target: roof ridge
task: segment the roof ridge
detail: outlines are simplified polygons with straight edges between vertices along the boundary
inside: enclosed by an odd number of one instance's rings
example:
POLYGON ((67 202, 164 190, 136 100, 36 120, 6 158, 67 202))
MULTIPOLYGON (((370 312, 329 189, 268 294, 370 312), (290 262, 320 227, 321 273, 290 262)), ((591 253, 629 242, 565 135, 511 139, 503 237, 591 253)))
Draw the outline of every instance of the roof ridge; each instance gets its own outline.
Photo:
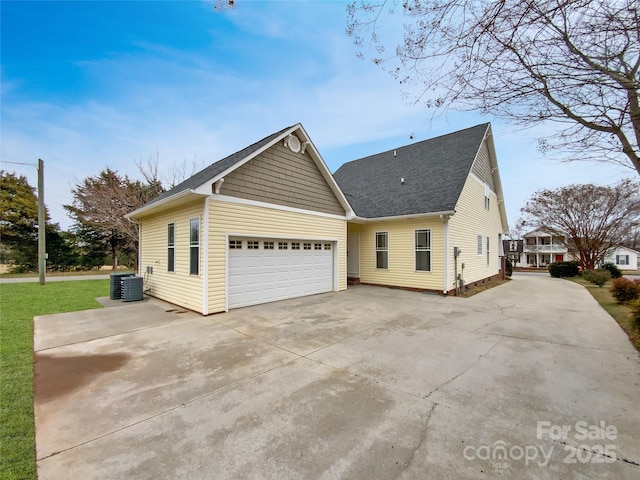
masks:
POLYGON ((382 155, 393 152, 393 151, 411 147, 427 142, 438 140, 452 135, 456 135, 464 132, 470 130, 475 129, 482 126, 487 127, 490 125, 490 122, 485 122, 473 126, 440 135, 411 143, 404 145, 396 147, 383 151, 375 153, 343 163, 338 169, 342 168, 342 166, 368 159, 372 157, 382 155))
POLYGON ((225 157, 210 164, 210 166, 213 165, 230 157, 238 154, 244 151, 244 150, 248 150, 254 147, 258 144, 264 141, 270 137, 275 137, 299 124, 295 124, 290 126, 289 126, 278 131, 265 136, 262 138, 243 148, 226 156, 225 157))
POLYGON ((266 136, 249 145, 214 162, 208 165, 159 195, 147 203, 146 206, 190 188, 194 188, 219 174, 218 170, 222 165, 223 167, 220 171, 226 170, 241 161, 258 148, 261 144, 265 144, 289 130, 300 124, 299 123, 287 127, 266 136), (223 162, 229 162, 228 166, 223 162))
MULTIPOLYGON (((265 136, 249 145, 226 156, 220 159, 215 161, 192 175, 187 179, 185 181, 203 172, 209 168, 232 157, 240 154, 245 151, 251 150, 257 145, 271 137, 275 137, 281 134, 287 130, 295 126, 293 125, 282 129, 278 131, 265 136)), ((181 184, 179 184, 172 188, 175 188, 181 184)))
POLYGON ((449 211, 455 210, 456 205, 479 150, 490 128, 490 122, 487 122, 371 155, 345 163, 333 174, 341 189, 346 194, 356 215, 365 218, 376 218, 449 211))

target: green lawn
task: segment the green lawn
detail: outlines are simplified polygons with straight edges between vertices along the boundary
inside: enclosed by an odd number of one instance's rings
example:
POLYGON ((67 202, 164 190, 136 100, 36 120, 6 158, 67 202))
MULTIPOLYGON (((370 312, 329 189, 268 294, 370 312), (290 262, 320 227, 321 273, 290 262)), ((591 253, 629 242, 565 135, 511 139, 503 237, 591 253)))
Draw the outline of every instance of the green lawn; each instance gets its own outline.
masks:
POLYGON ((33 400, 33 317, 39 315, 99 308, 96 297, 109 296, 109 279, 60 282, 51 283, 41 286, 37 283, 0 284, 0 479, 36 479, 33 400))

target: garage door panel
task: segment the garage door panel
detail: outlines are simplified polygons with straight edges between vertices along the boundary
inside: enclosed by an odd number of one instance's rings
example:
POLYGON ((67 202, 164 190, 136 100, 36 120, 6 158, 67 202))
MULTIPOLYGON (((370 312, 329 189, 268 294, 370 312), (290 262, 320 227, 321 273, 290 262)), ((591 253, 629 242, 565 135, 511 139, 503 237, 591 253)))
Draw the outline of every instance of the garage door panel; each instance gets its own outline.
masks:
POLYGON ((327 250, 323 246, 328 242, 322 242, 322 250, 315 250, 315 244, 320 242, 311 242, 311 250, 304 250, 302 246, 305 242, 294 240, 288 240, 286 245, 290 248, 291 242, 300 242, 301 250, 277 248, 281 240, 274 241, 275 249, 264 249, 264 240, 253 239, 242 239, 242 249, 229 249, 228 300, 229 308, 233 308, 324 292, 332 291, 334 270, 333 248, 327 250), (247 241, 259 241, 259 249, 246 249, 247 241))

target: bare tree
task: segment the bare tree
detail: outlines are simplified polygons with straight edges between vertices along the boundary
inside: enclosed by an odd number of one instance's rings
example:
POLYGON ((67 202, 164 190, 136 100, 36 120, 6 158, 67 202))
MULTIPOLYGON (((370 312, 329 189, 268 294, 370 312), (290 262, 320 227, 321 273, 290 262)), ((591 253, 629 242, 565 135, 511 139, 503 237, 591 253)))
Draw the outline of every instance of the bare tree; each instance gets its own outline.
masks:
POLYGON ((622 240, 621 245, 636 250, 640 250, 640 225, 639 227, 630 231, 628 235, 622 240))
POLYGON ((235 9, 235 0, 213 0, 213 5, 215 10, 220 12, 226 10, 235 9))
POLYGON ((640 108, 638 91, 640 84, 640 5, 638 0, 422 0, 382 0, 371 2, 364 0, 349 5, 347 33, 360 48, 361 58, 372 54, 374 63, 385 65, 401 83, 416 82, 419 87, 419 98, 437 112, 449 108, 477 111, 512 120, 527 127, 549 120, 560 123, 560 127, 554 135, 540 140, 539 146, 544 151, 560 146, 572 154, 570 160, 583 159, 613 162, 633 168, 640 174, 640 108), (404 37, 393 53, 389 55, 384 44, 385 21, 399 10, 404 16, 404 37))
POLYGON ((138 245, 138 224, 127 219, 124 215, 142 206, 163 192, 162 184, 156 179, 146 183, 131 180, 126 176, 122 177, 117 172, 107 168, 98 175, 86 178, 71 190, 73 197, 73 204, 63 206, 79 226, 93 230, 110 246, 113 257, 113 269, 117 268, 117 251, 122 248, 137 251, 138 245))
POLYGON ((640 183, 624 180, 615 186, 572 185, 554 190, 543 190, 536 192, 522 209, 522 213, 526 215, 527 223, 536 226, 542 230, 555 236, 563 237, 570 254, 579 259, 583 267, 590 269, 609 251, 618 245, 632 232, 640 226, 640 183))
POLYGON ((522 218, 518 218, 515 223, 515 224, 510 226, 509 230, 506 234, 506 237, 511 240, 521 240, 525 232, 524 231, 526 225, 526 221, 522 218))
POLYGON ((147 185, 154 185, 156 184, 165 186, 169 189, 175 186, 193 175, 201 169, 200 164, 195 156, 192 160, 188 161, 185 157, 181 163, 174 162, 162 175, 159 171, 160 167, 159 153, 157 151, 155 155, 148 157, 146 161, 141 159, 136 162, 139 171, 147 185))

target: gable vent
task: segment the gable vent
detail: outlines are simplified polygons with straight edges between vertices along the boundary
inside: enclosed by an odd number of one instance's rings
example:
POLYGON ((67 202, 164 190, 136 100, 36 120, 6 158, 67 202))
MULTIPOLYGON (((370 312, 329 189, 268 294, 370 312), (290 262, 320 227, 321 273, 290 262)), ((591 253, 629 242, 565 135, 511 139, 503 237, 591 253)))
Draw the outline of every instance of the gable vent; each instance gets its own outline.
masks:
POLYGON ((291 151, 295 153, 299 153, 301 149, 301 143, 299 139, 295 135, 291 134, 290 134, 285 138, 284 142, 285 146, 287 146, 291 151))

